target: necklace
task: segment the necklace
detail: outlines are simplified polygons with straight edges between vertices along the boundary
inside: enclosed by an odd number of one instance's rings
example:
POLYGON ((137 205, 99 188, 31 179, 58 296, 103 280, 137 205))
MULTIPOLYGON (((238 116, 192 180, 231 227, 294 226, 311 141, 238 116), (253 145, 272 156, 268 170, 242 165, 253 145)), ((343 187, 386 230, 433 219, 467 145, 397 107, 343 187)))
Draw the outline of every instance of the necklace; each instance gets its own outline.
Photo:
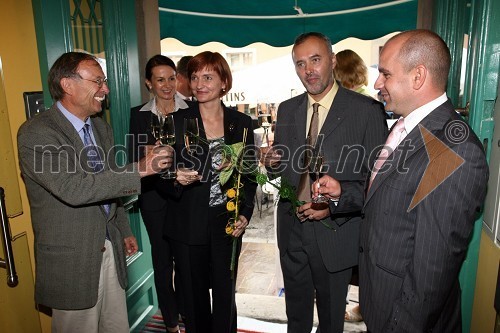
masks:
POLYGON ((173 101, 171 109, 170 107, 169 109, 168 106, 164 107, 160 107, 160 105, 156 99, 156 108, 159 113, 164 116, 169 115, 167 114, 171 113, 175 111, 175 101, 173 101), (168 110, 170 109, 170 111, 168 110))

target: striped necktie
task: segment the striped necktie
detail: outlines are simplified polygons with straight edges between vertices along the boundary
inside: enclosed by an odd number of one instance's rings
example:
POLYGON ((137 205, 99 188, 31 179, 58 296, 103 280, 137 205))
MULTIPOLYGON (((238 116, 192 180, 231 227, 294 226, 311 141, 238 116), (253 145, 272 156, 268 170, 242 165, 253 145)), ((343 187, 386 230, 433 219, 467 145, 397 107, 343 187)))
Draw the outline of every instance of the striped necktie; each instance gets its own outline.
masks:
MULTIPOLYGON (((319 131, 319 114, 318 112, 320 103, 314 103, 313 106, 313 113, 312 113, 310 125, 307 137, 307 143, 312 147, 314 147, 316 143, 319 131)), ((302 174, 299 182, 298 191, 298 198, 299 200, 308 202, 311 201, 311 190, 310 188, 311 184, 309 172, 307 167, 302 174)), ((309 154, 306 154, 304 166, 307 166, 309 163, 309 154)))

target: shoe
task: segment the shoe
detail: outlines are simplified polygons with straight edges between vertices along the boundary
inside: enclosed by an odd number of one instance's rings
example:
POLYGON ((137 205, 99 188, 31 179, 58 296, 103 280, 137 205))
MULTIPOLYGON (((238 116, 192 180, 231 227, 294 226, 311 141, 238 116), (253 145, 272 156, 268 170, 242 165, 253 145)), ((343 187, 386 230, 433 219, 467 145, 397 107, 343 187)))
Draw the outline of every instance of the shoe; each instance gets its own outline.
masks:
MULTIPOLYGON (((356 307, 351 309, 346 309, 344 319, 344 321, 349 322, 359 322, 363 321, 363 319, 360 313, 354 310, 356 307)), ((358 310, 359 312, 359 307, 358 308, 357 306, 358 310)))

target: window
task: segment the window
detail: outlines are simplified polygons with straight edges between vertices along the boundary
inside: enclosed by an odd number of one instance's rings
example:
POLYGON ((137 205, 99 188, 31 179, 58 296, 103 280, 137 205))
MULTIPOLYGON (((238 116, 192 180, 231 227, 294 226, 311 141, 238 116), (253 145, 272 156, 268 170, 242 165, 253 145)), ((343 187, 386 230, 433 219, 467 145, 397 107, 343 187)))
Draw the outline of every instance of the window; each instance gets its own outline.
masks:
POLYGON ((227 50, 223 52, 228 63, 232 71, 239 70, 252 66, 256 63, 256 59, 255 50, 251 49, 230 49, 232 50, 227 50))

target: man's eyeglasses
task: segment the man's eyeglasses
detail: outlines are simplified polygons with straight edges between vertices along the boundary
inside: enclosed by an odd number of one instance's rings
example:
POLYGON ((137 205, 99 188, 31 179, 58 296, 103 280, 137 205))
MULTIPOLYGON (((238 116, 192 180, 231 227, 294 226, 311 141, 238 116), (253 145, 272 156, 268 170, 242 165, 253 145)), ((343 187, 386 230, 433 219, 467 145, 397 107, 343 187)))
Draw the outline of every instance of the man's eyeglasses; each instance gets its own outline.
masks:
POLYGON ((102 87, 105 82, 107 85, 108 79, 106 78, 99 78, 95 80, 87 79, 86 79, 82 77, 78 74, 78 75, 80 79, 96 83, 100 89, 102 87))

